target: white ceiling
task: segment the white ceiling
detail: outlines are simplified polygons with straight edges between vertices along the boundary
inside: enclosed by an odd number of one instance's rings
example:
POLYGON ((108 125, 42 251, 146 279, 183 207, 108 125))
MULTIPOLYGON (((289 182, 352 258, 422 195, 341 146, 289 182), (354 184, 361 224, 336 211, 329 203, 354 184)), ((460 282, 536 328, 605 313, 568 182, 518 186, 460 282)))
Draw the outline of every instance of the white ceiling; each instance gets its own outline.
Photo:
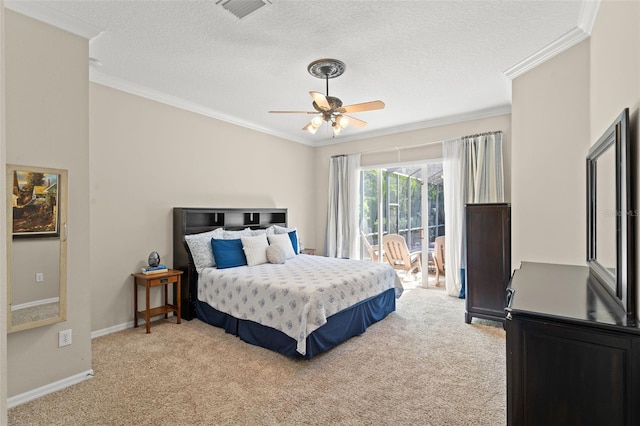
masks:
POLYGON ((317 146, 510 112, 512 77, 589 35, 598 1, 520 0, 375 1, 275 0, 241 20, 213 0, 139 1, 74 0, 70 1, 7 1, 7 7, 57 25, 89 30, 91 56, 102 63, 101 68, 91 67, 91 80, 284 138, 317 146), (380 99, 387 105, 383 110, 352 114, 369 123, 364 129, 348 128, 336 139, 325 122, 314 136, 300 129, 309 122, 310 115, 268 114, 269 110, 313 110, 309 91, 325 92, 325 82, 307 73, 308 63, 321 58, 336 58, 347 64, 345 74, 329 81, 330 95, 339 97, 345 105, 380 99))

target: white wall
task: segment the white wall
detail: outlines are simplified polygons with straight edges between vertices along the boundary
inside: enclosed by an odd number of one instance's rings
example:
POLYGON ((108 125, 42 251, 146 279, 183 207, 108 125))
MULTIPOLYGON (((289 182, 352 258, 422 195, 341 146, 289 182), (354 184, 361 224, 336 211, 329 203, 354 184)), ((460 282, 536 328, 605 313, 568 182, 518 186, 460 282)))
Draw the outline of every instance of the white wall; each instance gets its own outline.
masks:
POLYGON ((468 135, 485 132, 502 130, 503 134, 503 148, 505 191, 505 201, 509 201, 511 196, 511 115, 502 115, 493 117, 428 128, 385 136, 326 146, 317 149, 315 161, 316 175, 315 185, 316 191, 315 201, 317 206, 316 238, 318 253, 324 253, 326 232, 327 206, 329 178, 329 166, 331 157, 336 155, 362 153, 361 165, 385 165, 397 163, 409 163, 425 160, 442 158, 442 142, 468 135))
POLYGON ((312 193, 314 178, 313 148, 281 139, 92 83, 90 87, 91 193, 91 245, 92 329, 96 331, 128 323, 133 320, 133 282, 130 274, 145 266, 150 251, 158 251, 163 262, 172 267, 172 207, 271 207, 288 208, 289 224, 298 227, 303 244, 310 246, 315 245, 314 222, 316 218, 312 193))
POLYGON ((529 261, 568 264, 586 264, 586 177, 585 160, 591 141, 589 134, 589 40, 586 40, 514 80, 512 84, 512 266, 517 269, 521 261, 529 261))
POLYGON ((69 170, 68 237, 67 321, 52 325, 10 334, 7 341, 8 393, 10 397, 89 371, 91 367, 90 293, 89 270, 89 190, 88 41, 82 38, 10 11, 5 11, 6 77, 6 162, 18 164, 69 170), (73 345, 58 349, 58 331, 72 329, 73 345))

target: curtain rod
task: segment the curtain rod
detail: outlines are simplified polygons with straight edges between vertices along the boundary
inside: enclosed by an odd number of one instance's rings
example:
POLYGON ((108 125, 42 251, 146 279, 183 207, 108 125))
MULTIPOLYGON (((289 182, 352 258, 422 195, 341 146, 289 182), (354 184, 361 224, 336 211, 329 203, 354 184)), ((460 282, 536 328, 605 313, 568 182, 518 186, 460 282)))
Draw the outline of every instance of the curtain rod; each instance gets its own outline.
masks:
POLYGON ((464 136, 463 135, 462 139, 467 138, 471 138, 476 137, 489 135, 496 134, 500 134, 503 132, 500 130, 496 131, 492 131, 480 133, 464 136))

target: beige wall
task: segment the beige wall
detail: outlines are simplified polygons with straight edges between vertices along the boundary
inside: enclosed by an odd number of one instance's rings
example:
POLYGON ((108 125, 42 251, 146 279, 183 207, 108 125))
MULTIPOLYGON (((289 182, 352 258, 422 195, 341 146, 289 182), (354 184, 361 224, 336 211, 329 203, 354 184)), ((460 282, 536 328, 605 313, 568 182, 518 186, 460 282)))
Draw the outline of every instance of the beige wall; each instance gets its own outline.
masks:
POLYGON ((507 200, 512 201, 514 265, 521 259, 565 263, 584 263, 585 247, 584 157, 595 138, 624 106, 630 106, 637 136, 638 130, 640 15, 637 2, 602 2, 593 37, 513 81, 513 114, 313 149, 87 82, 87 41, 7 11, 7 162, 69 169, 69 317, 65 323, 12 334, 8 340, 8 396, 24 392, 91 368, 90 332, 125 324, 133 320, 131 273, 143 264, 150 250, 158 250, 164 262, 171 264, 171 208, 175 206, 220 207, 289 207, 290 223, 299 228, 304 245, 324 250, 329 157, 340 154, 363 152, 369 165, 408 162, 440 157, 439 142, 474 133, 501 129, 505 134, 505 175, 507 200), (57 331, 73 328, 73 346, 57 349, 57 331), (11 83, 17 79, 30 81, 21 92, 11 83))
MULTIPOLYGON (((6 240, 6 227, 0 224, 0 425, 7 424, 7 340, 6 336, 7 328, 7 322, 3 319, 7 318, 7 302, 6 297, 7 293, 6 276, 7 267, 6 256, 6 245, 2 242, 6 240)), ((4 46, 5 34, 4 1, 0 0, 0 165, 4 166, 6 162, 6 144, 5 131, 6 127, 5 110, 5 53, 4 46)), ((0 197, 0 223, 5 223, 5 218, 4 214, 6 207, 5 197, 0 197)), ((0 173, 0 188, 4 188, 6 184, 5 173, 0 173)))
POLYGON ((513 255, 514 263, 521 260, 576 264, 586 264, 586 183, 585 160, 589 149, 626 106, 630 108, 632 138, 637 144, 640 131, 639 115, 640 103, 640 2, 604 0, 600 4, 592 35, 589 39, 566 51, 513 81, 512 116, 513 140, 512 162, 513 168, 513 208, 512 213, 513 255))
MULTIPOLYGON (((595 142, 625 107, 629 107, 632 139, 636 144, 636 165, 640 165, 640 150, 638 146, 640 129, 640 1, 618 1, 606 0, 601 2, 592 34, 590 67, 591 71, 590 89, 591 93, 590 111, 591 123, 591 143, 595 142)), ((638 183, 636 170, 636 200, 640 200, 640 187, 638 183)), ((640 263, 640 250, 637 250, 637 258, 629 260, 635 262, 637 268, 640 263)), ((640 222, 637 222, 637 232, 640 236, 640 222)), ((640 292, 638 292, 638 303, 640 307, 640 292)))
POLYGON ((273 207, 288 208, 289 224, 298 227, 303 244, 310 246, 315 245, 314 224, 316 219, 312 189, 314 178, 313 148, 281 139, 92 83, 90 87, 91 193, 91 243, 92 329, 96 331, 125 324, 133 320, 133 295, 131 274, 144 266, 151 251, 158 251, 164 264, 172 265, 172 207, 273 207))
POLYGON ((442 158, 442 146, 441 142, 477 133, 502 130, 503 134, 503 148, 505 191, 505 200, 509 201, 511 197, 511 115, 501 115, 493 117, 468 121, 379 137, 338 144, 317 148, 315 163, 316 173, 315 178, 317 217, 315 233, 318 237, 316 247, 320 253, 324 253, 326 230, 328 187, 330 157, 337 155, 362 153, 361 163, 363 166, 384 165, 400 163, 413 163, 425 160, 438 159, 442 158))
POLYGON ((514 80, 512 90, 512 266, 517 269, 521 261, 530 261, 569 264, 585 264, 586 260, 586 195, 586 157, 591 141, 589 133, 589 40, 586 40, 514 80))
POLYGON ((10 278, 12 283, 11 292, 11 305, 14 309, 20 305, 59 297, 60 283, 59 277, 60 269, 60 239, 24 239, 12 241, 11 258, 12 262, 10 278), (44 280, 36 283, 35 274, 39 272, 43 274, 44 280))
POLYGON ((88 57, 88 41, 84 39, 10 11, 5 11, 6 59, 6 109, 7 131, 6 162, 18 164, 65 169, 69 170, 68 235, 68 304, 67 321, 30 330, 13 333, 8 336, 8 396, 14 396, 90 370, 91 366, 90 312, 89 251, 89 176, 88 57), (58 349, 58 330, 73 329, 73 345, 58 349))

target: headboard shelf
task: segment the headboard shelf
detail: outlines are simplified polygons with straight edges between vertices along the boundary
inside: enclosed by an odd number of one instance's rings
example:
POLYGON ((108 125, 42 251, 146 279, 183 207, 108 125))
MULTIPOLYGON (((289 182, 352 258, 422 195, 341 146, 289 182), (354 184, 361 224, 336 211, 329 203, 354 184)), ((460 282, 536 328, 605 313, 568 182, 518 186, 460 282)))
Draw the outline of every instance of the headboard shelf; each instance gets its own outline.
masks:
MULTIPOLYGON (((194 267, 184 239, 185 235, 195 234, 210 231, 221 227, 228 230, 236 230, 248 227, 255 229, 267 228, 272 225, 287 226, 287 209, 277 208, 254 208, 250 209, 234 208, 204 208, 174 207, 173 212, 173 268, 184 271, 182 279, 181 294, 181 318, 189 320, 195 317, 195 306, 194 302, 197 292, 197 273, 194 267)), ((174 293, 174 300, 179 296, 174 293)))

